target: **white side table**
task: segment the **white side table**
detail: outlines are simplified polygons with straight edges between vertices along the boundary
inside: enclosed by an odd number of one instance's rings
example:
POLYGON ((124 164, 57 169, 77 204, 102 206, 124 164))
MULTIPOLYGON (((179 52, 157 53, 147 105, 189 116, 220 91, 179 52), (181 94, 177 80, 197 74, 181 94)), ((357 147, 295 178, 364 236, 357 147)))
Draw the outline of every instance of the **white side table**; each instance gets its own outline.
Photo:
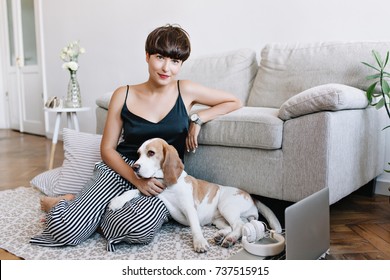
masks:
POLYGON ((67 108, 63 107, 65 108, 45 108, 44 110, 47 112, 52 112, 56 113, 56 118, 54 130, 53 134, 51 152, 50 156, 49 169, 52 169, 53 167, 54 158, 56 146, 58 139, 60 125, 61 121, 61 117, 62 113, 66 113, 67 115, 67 127, 70 128, 74 129, 79 132, 79 124, 77 116, 77 112, 81 112, 90 110, 90 107, 71 108, 67 108))

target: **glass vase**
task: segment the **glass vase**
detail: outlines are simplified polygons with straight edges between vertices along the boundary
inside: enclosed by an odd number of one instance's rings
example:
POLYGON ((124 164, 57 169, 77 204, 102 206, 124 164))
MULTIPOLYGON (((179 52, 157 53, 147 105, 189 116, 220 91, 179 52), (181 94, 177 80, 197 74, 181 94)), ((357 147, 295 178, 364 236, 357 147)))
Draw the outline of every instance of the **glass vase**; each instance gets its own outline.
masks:
POLYGON ((70 79, 68 84, 68 88, 66 100, 66 107, 71 108, 78 108, 82 107, 80 89, 79 82, 78 84, 77 78, 76 71, 70 70, 70 79))

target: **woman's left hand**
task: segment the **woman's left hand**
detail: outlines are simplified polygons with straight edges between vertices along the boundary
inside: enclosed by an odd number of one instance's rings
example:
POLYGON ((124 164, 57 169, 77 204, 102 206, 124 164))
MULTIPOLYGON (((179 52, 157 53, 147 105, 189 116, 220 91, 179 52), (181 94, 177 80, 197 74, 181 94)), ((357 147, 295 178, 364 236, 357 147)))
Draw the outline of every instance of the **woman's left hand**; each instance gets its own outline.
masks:
POLYGON ((192 122, 190 124, 188 135, 186 139, 186 146, 187 152, 195 152, 198 147, 198 137, 201 127, 201 126, 192 122))

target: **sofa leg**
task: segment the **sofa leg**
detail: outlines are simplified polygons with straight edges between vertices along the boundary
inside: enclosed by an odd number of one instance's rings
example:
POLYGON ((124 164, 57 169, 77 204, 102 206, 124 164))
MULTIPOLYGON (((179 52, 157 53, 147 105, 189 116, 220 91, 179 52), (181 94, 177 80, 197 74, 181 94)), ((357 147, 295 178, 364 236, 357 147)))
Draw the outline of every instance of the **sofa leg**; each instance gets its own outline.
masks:
POLYGON ((354 193, 359 195, 371 197, 374 195, 375 191, 376 182, 376 178, 374 178, 366 184, 358 189, 354 193))

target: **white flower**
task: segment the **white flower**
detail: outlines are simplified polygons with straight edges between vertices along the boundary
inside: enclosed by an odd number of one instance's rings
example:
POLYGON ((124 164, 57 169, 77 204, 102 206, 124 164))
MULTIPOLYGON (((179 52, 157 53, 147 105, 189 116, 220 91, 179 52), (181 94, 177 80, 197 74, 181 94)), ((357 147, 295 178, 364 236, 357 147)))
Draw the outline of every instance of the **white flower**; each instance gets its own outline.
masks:
POLYGON ((73 71, 77 71, 79 66, 77 62, 73 61, 69 61, 71 62, 67 62, 63 63, 62 68, 65 69, 71 70, 73 71))
POLYGON ((79 41, 75 41, 70 43, 65 47, 61 50, 60 57, 65 63, 61 66, 65 69, 75 71, 77 70, 79 66, 77 62, 78 62, 78 56, 81 54, 85 53, 85 49, 81 47, 80 48, 79 41))
POLYGON ((67 56, 72 57, 70 58, 75 57, 75 55, 76 55, 72 49, 68 49, 67 52, 67 56))

